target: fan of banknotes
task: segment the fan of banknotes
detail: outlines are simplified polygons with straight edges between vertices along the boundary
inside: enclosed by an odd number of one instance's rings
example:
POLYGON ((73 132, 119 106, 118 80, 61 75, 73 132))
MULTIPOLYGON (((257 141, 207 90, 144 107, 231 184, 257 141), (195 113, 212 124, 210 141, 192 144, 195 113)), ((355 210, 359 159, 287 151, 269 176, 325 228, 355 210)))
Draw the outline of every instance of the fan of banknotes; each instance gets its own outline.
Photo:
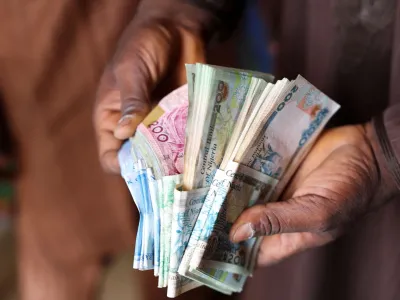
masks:
POLYGON ((255 238, 236 244, 229 241, 229 230, 236 219, 247 207, 260 203, 276 201, 301 162, 328 121, 339 108, 337 104, 299 75, 295 80, 282 79, 275 82, 273 76, 261 73, 202 64, 186 65, 188 83, 174 91, 161 101, 139 126, 134 136, 124 144, 119 153, 122 176, 125 180, 140 214, 134 254, 133 269, 154 270, 154 275, 158 277, 158 287, 167 287, 167 295, 172 298, 197 287, 204 285, 229 295, 235 292, 241 292, 246 281, 253 271, 261 238, 255 238))

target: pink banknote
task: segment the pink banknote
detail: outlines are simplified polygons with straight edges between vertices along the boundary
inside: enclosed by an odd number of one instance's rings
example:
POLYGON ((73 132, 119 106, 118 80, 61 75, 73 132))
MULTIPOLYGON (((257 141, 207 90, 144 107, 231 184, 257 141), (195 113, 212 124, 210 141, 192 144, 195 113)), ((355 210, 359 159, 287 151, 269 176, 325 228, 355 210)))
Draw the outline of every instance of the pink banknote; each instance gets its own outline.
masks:
POLYGON ((156 121, 153 122, 147 126, 144 124, 139 125, 138 129, 144 136, 150 145, 152 150, 161 162, 164 171, 164 175, 171 175, 183 173, 185 132, 188 112, 188 96, 187 85, 185 85, 171 93, 162 100, 158 106, 162 109, 157 111, 159 115, 156 121))

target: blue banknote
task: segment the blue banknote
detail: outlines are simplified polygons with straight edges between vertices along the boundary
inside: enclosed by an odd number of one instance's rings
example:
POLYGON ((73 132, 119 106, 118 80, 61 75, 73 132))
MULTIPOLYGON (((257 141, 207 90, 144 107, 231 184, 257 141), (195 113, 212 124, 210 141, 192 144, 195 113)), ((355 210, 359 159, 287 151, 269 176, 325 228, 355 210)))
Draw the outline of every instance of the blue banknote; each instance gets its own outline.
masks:
POLYGON ((143 205, 143 209, 141 218, 143 221, 143 227, 141 231, 138 231, 138 235, 141 235, 142 242, 141 265, 141 269, 144 270, 153 269, 154 267, 153 260, 154 262, 154 243, 153 218, 154 220, 152 205, 150 195, 149 186, 149 182, 147 174, 147 167, 145 161, 139 158, 138 165, 138 180, 140 183, 140 188, 142 196, 143 205))
POLYGON ((157 276, 159 275, 160 257, 160 232, 161 228, 160 217, 159 189, 159 181, 157 181, 151 168, 147 168, 148 183, 151 201, 153 212, 153 222, 154 244, 154 275, 157 276))
POLYGON ((142 196, 138 174, 137 170, 135 170, 135 165, 134 160, 132 156, 131 149, 131 143, 132 142, 128 141, 123 144, 118 154, 118 157, 121 170, 121 175, 124 179, 135 203, 139 212, 139 217, 138 232, 136 236, 133 264, 133 268, 138 269, 140 268, 141 257, 142 247, 142 235, 138 233, 143 231, 143 226, 142 213, 143 211, 142 202, 142 196))

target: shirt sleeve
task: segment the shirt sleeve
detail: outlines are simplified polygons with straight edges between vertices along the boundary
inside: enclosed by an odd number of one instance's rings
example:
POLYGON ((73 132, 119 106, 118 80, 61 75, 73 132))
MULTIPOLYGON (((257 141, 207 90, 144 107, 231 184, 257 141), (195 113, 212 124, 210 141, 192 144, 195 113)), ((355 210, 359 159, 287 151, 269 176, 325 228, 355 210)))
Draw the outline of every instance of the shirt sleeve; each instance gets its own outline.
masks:
POLYGON ((391 198, 400 195, 400 104, 397 104, 386 109, 383 113, 372 120, 372 124, 370 132, 367 133, 371 141, 371 142, 380 172, 381 182, 381 186, 378 192, 380 197, 391 198))
POLYGON ((142 0, 139 5, 135 18, 139 21, 157 19, 173 20, 178 24, 202 35, 203 39, 207 42, 216 40, 220 41, 229 37, 235 29, 241 18, 247 0, 142 0))

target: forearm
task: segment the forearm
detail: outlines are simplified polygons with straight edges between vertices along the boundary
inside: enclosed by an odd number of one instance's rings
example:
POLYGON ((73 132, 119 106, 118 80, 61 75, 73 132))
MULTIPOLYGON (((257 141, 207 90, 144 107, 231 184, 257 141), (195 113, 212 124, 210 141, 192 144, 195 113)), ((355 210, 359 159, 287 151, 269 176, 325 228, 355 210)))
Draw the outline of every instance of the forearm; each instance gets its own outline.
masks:
POLYGON ((400 194, 400 104, 388 108, 383 114, 374 118, 367 126, 367 135, 371 143, 375 156, 379 170, 380 176, 380 186, 377 192, 377 197, 392 198, 400 194))
POLYGON ((245 0, 157 0, 142 0, 138 8, 136 18, 138 21, 159 19, 172 20, 177 24, 203 37, 207 41, 214 39, 223 39, 230 35, 239 21, 246 2, 245 0))

